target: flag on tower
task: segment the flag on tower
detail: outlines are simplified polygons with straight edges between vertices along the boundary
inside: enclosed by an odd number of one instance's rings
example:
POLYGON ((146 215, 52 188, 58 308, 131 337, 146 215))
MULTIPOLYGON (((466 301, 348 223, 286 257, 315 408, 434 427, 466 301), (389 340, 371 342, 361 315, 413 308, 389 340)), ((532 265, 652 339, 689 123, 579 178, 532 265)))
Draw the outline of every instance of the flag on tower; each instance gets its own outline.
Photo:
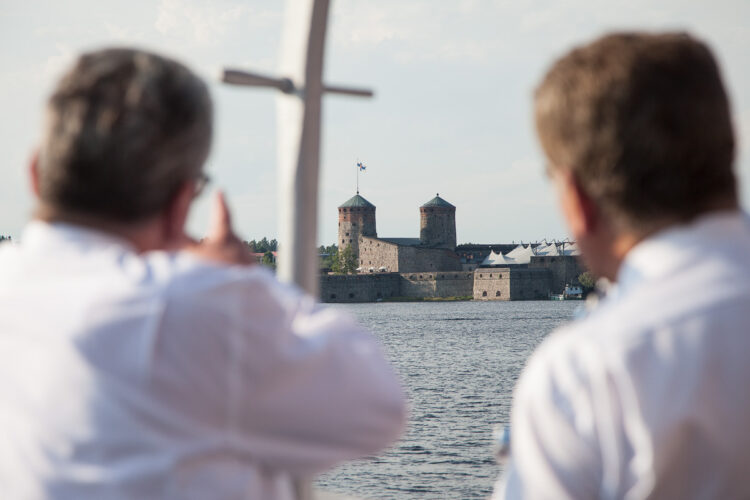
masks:
POLYGON ((360 171, 362 171, 366 170, 366 166, 361 162, 357 162, 357 164, 356 164, 360 171))

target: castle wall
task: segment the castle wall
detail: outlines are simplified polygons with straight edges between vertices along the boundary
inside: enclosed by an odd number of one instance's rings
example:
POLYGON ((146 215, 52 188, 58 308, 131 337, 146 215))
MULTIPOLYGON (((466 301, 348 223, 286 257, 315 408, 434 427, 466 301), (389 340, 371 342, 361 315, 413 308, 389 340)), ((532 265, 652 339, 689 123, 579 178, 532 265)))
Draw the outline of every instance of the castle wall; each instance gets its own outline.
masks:
POLYGON ((399 272, 399 246, 393 243, 390 243, 373 238, 363 236, 360 239, 359 249, 360 249, 358 265, 367 271, 371 266, 377 272, 382 266, 389 272, 399 272))
POLYGON ((453 272, 428 272, 400 273, 400 293, 402 297, 416 298, 431 297, 429 298, 464 297, 470 297, 473 293, 473 275, 470 273, 459 271, 453 272))
POLYGON ((375 302, 380 299, 400 296, 400 276, 396 273, 379 273, 375 274, 343 275, 324 275, 320 277, 321 302, 329 303, 334 302, 338 303, 345 302, 375 302))
POLYGON ((454 251, 456 247, 456 237, 455 208, 433 207, 420 207, 420 240, 422 245, 437 248, 445 248, 454 251))
POLYGON ((425 271, 461 271, 462 267, 459 257, 453 252, 447 249, 433 248, 425 248, 413 246, 400 246, 398 249, 398 271, 402 273, 425 271))
POLYGON ((459 257, 453 252, 445 249, 399 245, 374 238, 360 237, 358 265, 367 271, 372 267, 376 272, 383 266, 390 272, 415 272, 460 271, 462 267, 459 257))
POLYGON ((556 294, 562 294, 565 288, 566 284, 579 285, 578 276, 586 270, 579 258, 576 256, 532 256, 529 265, 529 269, 543 268, 549 270, 551 275, 550 280, 550 285, 551 293, 556 294))
POLYGON ((544 300, 548 298, 550 290, 551 274, 550 269, 540 268, 524 268, 500 267, 498 268, 479 268, 474 271, 474 277, 473 296, 475 300, 544 300))
POLYGON ((360 236, 376 236, 376 225, 375 208, 369 207, 344 207, 339 208, 338 239, 337 244, 342 251, 346 246, 351 245, 356 255, 359 255, 359 242, 360 236))

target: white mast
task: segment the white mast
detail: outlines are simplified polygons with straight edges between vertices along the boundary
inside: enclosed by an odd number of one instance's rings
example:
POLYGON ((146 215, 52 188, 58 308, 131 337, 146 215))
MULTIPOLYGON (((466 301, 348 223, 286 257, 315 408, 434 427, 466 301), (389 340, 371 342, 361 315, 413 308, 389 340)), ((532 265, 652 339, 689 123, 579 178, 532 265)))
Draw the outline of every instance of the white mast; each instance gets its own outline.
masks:
POLYGON ((284 77, 277 78, 244 71, 224 69, 222 80, 231 84, 277 88, 282 92, 277 101, 277 128, 279 187, 279 235, 280 249, 277 274, 281 280, 295 283, 314 296, 318 295, 317 218, 320 137, 321 99, 324 92, 361 96, 373 96, 372 91, 324 85, 322 81, 324 50, 329 0, 287 0, 286 4, 279 70, 284 77))
MULTIPOLYGON (((286 4, 279 70, 282 77, 274 77, 238 70, 224 69, 222 81, 230 84, 276 88, 283 93, 277 98, 277 132, 279 183, 279 239, 280 243, 277 273, 281 280, 295 283, 314 297, 318 295, 317 216, 320 143, 321 98, 324 92, 370 97, 374 94, 368 90, 323 85, 322 81, 324 50, 329 0, 287 0, 286 4)), ((312 498, 311 482, 299 477, 295 483, 298 499, 305 500, 312 498)))

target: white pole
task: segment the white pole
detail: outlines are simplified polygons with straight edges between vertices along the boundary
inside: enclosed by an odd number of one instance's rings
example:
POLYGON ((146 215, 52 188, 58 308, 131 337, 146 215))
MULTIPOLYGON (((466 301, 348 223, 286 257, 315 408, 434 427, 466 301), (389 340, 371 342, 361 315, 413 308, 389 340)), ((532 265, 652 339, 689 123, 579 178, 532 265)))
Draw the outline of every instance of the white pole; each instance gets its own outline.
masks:
POLYGON ((324 47, 329 0, 287 0, 281 51, 280 74, 287 75, 295 85, 298 91, 291 93, 282 93, 277 98, 278 114, 277 127, 279 168, 279 239, 280 243, 278 275, 281 280, 295 283, 313 296, 318 296, 318 261, 316 253, 319 159, 321 100, 323 89, 322 79, 324 47))

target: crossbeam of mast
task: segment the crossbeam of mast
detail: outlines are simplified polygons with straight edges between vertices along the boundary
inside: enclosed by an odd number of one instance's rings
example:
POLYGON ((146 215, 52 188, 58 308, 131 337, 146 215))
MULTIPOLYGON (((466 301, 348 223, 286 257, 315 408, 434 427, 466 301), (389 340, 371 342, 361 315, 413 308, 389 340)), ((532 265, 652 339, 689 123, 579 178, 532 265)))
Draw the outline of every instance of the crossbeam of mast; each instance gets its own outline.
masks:
POLYGON ((318 293, 317 221, 321 115, 321 97, 326 93, 363 97, 372 97, 372 90, 322 84, 322 79, 329 0, 288 0, 286 5, 279 71, 284 77, 275 77, 245 70, 225 69, 221 76, 223 82, 234 85, 273 88, 281 92, 277 98, 277 131, 279 186, 279 239, 280 243, 277 273, 281 280, 296 284, 315 297, 318 293))

